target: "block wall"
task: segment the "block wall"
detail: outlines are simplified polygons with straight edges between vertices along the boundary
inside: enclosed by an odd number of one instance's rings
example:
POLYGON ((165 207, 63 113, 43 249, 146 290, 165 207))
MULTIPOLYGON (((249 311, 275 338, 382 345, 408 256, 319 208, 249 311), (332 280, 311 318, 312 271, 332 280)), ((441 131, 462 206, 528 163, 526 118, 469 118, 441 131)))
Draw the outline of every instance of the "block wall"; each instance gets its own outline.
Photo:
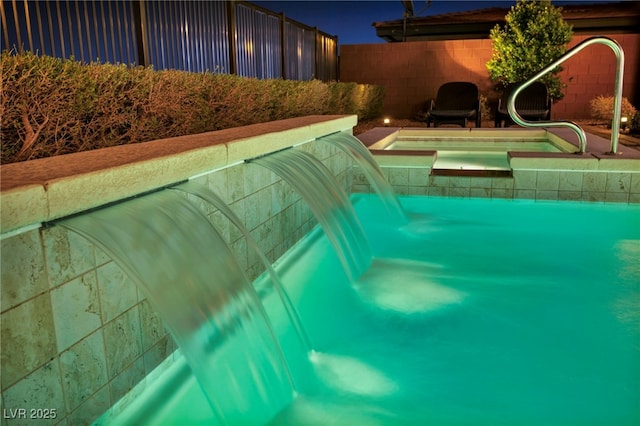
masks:
MULTIPOLYGON (((495 89, 495 85, 489 78, 485 63, 491 58, 492 44, 491 39, 476 39, 352 45, 341 46, 340 67, 340 81, 376 84, 386 87, 386 96, 383 108, 383 115, 398 118, 413 118, 422 110, 429 99, 435 98, 439 86, 448 81, 469 81, 475 83, 488 100, 489 106, 494 112, 499 94, 495 89)), ((552 118, 565 119, 589 118, 589 101, 600 94, 612 95, 615 78, 615 57, 611 49, 603 45, 590 46, 565 62, 561 77, 568 86, 565 92, 565 98, 552 106, 552 118)), ((624 48, 626 59, 623 93, 636 107, 640 107, 640 88, 637 81, 640 74, 640 34, 615 34, 608 36, 617 40, 624 48)), ((576 35, 568 47, 572 47, 588 37, 576 35)))
MULTIPOLYGON (((2 352, 1 410, 33 409, 54 409, 55 419, 37 421, 29 418, 8 418, 2 415, 1 426, 42 424, 89 425, 164 361, 175 356, 176 345, 149 304, 135 285, 106 254, 83 238, 58 226, 35 229, 2 239, 1 248, 2 278, 0 319, 2 352)), ((254 164, 243 163, 195 179, 220 195, 241 219, 270 261, 274 261, 312 228, 316 222, 309 208, 289 186, 268 170, 254 164)), ((259 258, 248 246, 245 238, 222 214, 203 202, 197 201, 226 239, 251 280, 264 270, 259 258)), ((324 162, 347 189, 351 189, 351 161, 345 154, 326 143, 312 142, 298 148, 309 151, 324 162)))

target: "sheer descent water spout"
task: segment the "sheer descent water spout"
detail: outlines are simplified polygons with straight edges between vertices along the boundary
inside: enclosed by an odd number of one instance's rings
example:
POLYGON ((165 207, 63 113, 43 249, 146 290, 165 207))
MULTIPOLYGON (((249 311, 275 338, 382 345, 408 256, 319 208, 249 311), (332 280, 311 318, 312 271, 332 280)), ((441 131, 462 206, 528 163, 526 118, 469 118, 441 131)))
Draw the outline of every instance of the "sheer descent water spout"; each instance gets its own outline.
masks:
POLYGON ((346 193, 339 182, 323 164, 309 153, 294 148, 282 151, 266 156, 251 160, 250 162, 266 167, 278 175, 293 187, 307 203, 322 226, 324 231, 337 253, 349 278, 354 281, 367 269, 373 259, 370 247, 346 193))
POLYGON ((291 323, 295 329, 300 340, 305 350, 309 352, 313 350, 312 344, 299 316, 297 310, 291 301, 283 286, 279 276, 267 258, 241 220, 217 194, 202 185, 197 184, 193 182, 188 182, 172 188, 197 196, 218 209, 239 229, 246 239, 249 246, 257 253, 270 277, 273 285, 281 299, 291 323))
POLYGON ((408 220, 405 212, 398 200, 397 196, 393 188, 386 179, 381 169, 369 151, 360 140, 349 134, 342 132, 323 137, 318 140, 324 141, 340 149, 351 157, 362 170, 379 196, 383 204, 389 219, 395 223, 401 225, 407 224, 408 220))
POLYGON ((165 190, 57 222, 64 227, 82 235, 104 250, 141 289, 180 346, 221 424, 232 424, 239 421, 262 423, 292 401, 295 390, 293 380, 274 332, 253 286, 249 283, 228 246, 203 213, 179 192, 165 190), (236 390, 221 388, 218 383, 233 383, 245 376, 244 383, 251 385, 236 390), (241 407, 251 406, 249 420, 241 407))

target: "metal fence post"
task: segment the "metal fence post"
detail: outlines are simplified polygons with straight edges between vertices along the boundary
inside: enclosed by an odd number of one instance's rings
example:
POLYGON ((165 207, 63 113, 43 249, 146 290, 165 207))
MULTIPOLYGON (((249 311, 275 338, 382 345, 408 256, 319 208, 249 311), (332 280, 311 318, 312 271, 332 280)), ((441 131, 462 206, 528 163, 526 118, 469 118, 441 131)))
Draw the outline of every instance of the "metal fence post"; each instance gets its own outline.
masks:
POLYGON ((134 1, 133 7, 134 15, 134 20, 133 24, 134 28, 134 33, 136 37, 136 45, 138 57, 138 65, 145 66, 151 65, 149 59, 148 47, 147 24, 147 20, 146 7, 143 0, 134 1))
POLYGON ((236 34, 237 30, 236 23, 236 4, 235 0, 227 1, 228 36, 229 52, 229 73, 235 75, 237 74, 237 55, 236 34))
POLYGON ((280 39, 281 47, 281 59, 282 75, 282 79, 286 80, 288 78, 287 74, 287 44, 286 39, 287 41, 286 34, 286 17, 284 12, 280 13, 281 19, 281 41, 280 39))

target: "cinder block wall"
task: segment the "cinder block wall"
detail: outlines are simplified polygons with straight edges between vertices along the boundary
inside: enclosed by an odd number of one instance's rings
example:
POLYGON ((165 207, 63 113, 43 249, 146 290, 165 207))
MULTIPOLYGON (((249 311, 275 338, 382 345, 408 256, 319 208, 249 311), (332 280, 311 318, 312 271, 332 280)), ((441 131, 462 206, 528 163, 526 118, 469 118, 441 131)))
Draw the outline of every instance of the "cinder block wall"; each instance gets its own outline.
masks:
MULTIPOLYGON (((1 426, 42 424, 47 425, 67 424, 74 425, 90 424, 150 373, 157 366, 174 353, 176 346, 157 315, 132 281, 105 253, 83 238, 58 226, 34 229, 5 238, 1 242, 2 279, 0 316, 2 353, 1 397, 3 410, 27 409, 25 418, 0 418, 1 426), (31 408, 52 409, 55 417, 35 423, 28 415, 31 408)), ((197 178, 196 182, 207 186, 221 196, 244 223, 270 261, 277 259, 315 225, 316 221, 307 205, 290 186, 270 171, 258 165, 243 163, 197 178)), ((248 246, 245 238, 220 212, 201 202, 202 206, 223 236, 227 237, 234 252, 250 279, 255 279, 264 269, 258 257, 248 246)), ((313 141, 297 148, 311 152, 333 171, 348 192, 352 185, 352 163, 347 155, 327 143, 313 141)))
MULTIPOLYGON (((376 84, 386 87, 386 96, 383 109, 385 115, 398 118, 412 118, 422 109, 425 102, 436 96, 438 87, 447 81, 469 81, 478 85, 480 92, 488 98, 491 108, 495 109, 499 95, 488 75, 485 64, 491 58, 492 44, 491 39, 477 39, 353 45, 341 45, 340 66, 340 81, 376 84)), ((615 57, 611 49, 603 45, 588 47, 563 65, 562 79, 568 85, 564 99, 553 105, 551 118, 574 119, 589 118, 589 101, 600 94, 612 95, 615 78, 615 57)), ((625 54, 624 94, 636 107, 640 107, 640 87, 637 81, 640 74, 640 34, 614 34, 608 36, 617 40, 623 47, 625 54)), ((575 36, 568 47, 573 47, 589 36, 575 36)))

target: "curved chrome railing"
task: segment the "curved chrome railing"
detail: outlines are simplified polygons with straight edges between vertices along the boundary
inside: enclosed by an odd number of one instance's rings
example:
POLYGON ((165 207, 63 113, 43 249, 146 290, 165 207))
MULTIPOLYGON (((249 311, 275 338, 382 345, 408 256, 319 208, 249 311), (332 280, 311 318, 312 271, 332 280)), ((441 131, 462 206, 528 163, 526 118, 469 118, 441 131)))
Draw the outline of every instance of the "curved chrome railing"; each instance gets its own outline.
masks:
POLYGON ((622 48, 618 42, 608 37, 600 36, 588 38, 568 51, 558 59, 543 69, 524 83, 515 89, 507 101, 507 109, 512 120, 517 124, 526 127, 567 127, 573 130, 578 136, 580 147, 580 153, 586 152, 586 135, 583 129, 578 125, 571 121, 536 121, 536 122, 524 120, 517 112, 515 108, 515 101, 519 93, 534 82, 577 53, 589 45, 598 43, 607 45, 614 51, 617 61, 616 76, 614 94, 614 109, 613 120, 611 130, 611 152, 608 154, 617 154, 621 113, 622 89, 624 66, 624 53, 622 48))

